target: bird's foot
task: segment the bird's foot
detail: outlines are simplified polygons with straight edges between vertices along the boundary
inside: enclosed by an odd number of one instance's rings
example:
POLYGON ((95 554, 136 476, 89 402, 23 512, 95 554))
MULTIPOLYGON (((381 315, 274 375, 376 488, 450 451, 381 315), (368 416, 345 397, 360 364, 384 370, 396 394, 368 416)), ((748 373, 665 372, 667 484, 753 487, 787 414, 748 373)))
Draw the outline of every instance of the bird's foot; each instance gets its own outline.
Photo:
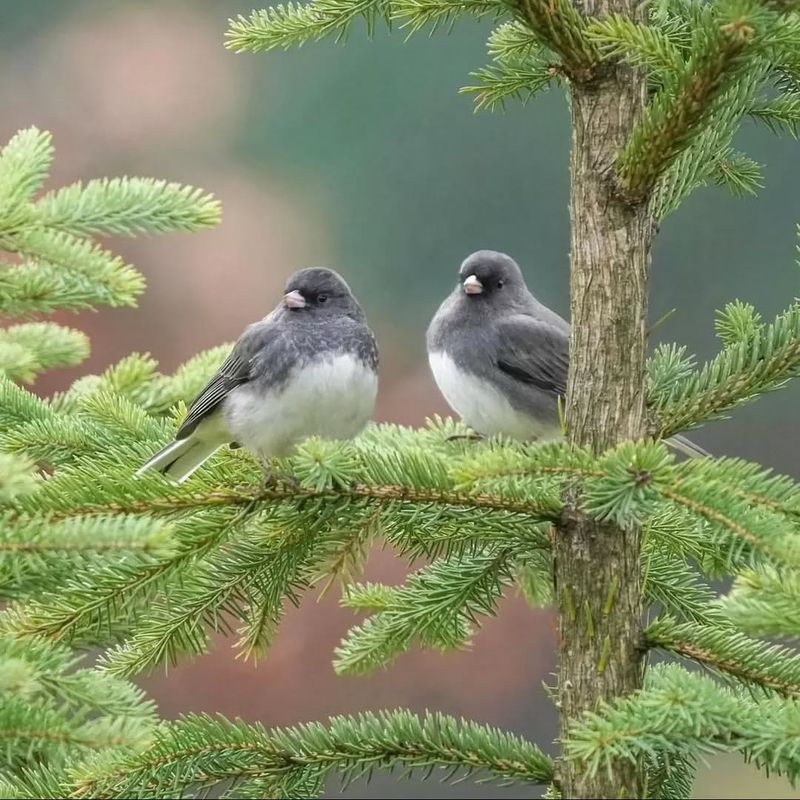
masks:
POLYGON ((456 434, 446 437, 445 441, 467 440, 472 441, 480 441, 486 438, 482 433, 472 432, 467 434, 456 434))
POLYGON ((294 492, 300 492, 303 488, 300 482, 293 476, 289 474, 281 474, 278 479, 280 484, 294 492))
POLYGON ((273 465, 266 459, 260 459, 264 472, 262 484, 263 489, 276 489, 280 487, 286 488, 296 492, 302 488, 300 483, 290 474, 274 469, 273 465))

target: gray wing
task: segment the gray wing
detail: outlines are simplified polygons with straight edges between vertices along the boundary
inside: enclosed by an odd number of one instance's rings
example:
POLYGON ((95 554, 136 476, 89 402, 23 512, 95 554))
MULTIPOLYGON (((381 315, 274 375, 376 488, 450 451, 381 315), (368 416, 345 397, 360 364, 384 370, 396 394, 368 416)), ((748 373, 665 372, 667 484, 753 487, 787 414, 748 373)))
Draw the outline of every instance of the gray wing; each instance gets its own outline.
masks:
POLYGON ((250 359, 243 359, 235 350, 227 357, 211 379, 193 401, 189 408, 189 412, 175 435, 175 439, 184 439, 191 434, 204 418, 220 404, 228 395, 231 390, 250 380, 250 359))
POLYGON ((186 417, 176 433, 176 439, 184 439, 194 431, 202 420, 222 402, 232 389, 250 380, 252 360, 246 348, 242 347, 240 341, 191 404, 186 417))
POLYGON ((567 377, 569 364, 569 338, 568 331, 549 323, 530 316, 519 314, 502 321, 496 326, 499 339, 496 360, 497 365, 501 371, 521 382, 532 385, 553 396, 566 396, 567 377))

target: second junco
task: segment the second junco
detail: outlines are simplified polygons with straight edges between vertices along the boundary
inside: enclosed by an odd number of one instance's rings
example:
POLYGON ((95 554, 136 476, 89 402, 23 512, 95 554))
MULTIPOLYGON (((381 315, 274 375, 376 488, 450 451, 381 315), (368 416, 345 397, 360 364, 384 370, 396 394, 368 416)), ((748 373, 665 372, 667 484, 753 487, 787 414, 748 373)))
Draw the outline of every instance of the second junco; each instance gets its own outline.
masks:
MULTIPOLYGON (((560 316, 542 304, 530 293, 517 263, 506 254, 483 249, 472 254, 461 265, 458 285, 438 309, 427 331, 427 346, 429 361, 436 383, 451 408, 477 433, 485 435, 503 434, 516 439, 545 441, 560 438, 561 432, 558 409, 559 398, 565 398, 569 360, 569 324, 560 316)), ((676 435, 667 442, 687 455, 700 456, 709 454, 684 437, 676 435)))

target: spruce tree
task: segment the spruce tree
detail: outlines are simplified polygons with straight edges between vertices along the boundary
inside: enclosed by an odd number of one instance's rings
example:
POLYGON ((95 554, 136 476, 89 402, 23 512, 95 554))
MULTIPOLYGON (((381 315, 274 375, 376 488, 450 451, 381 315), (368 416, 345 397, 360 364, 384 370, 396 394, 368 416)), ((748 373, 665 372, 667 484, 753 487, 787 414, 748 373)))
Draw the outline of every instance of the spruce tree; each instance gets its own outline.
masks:
MULTIPOLYGON (((185 406, 224 355, 224 347, 201 354, 169 376, 147 355, 135 354, 45 400, 20 386, 44 369, 79 363, 88 350, 81 333, 36 320, 11 325, 0 332, 0 585, 9 604, 0 621, 0 729, 5 745, 0 794, 10 797, 176 797, 210 788, 229 797, 303 797, 318 794, 330 776, 350 781, 384 768, 530 784, 562 797, 687 797, 697 759, 709 751, 731 751, 794 782, 800 772, 800 610, 800 489, 794 480, 738 458, 676 459, 661 441, 781 387, 800 371, 800 301, 767 322, 748 302, 732 301, 715 319, 721 350, 703 365, 678 345, 660 346, 647 358, 647 289, 651 246, 661 220, 698 186, 716 184, 739 195, 760 187, 760 167, 731 143, 745 116, 793 136, 800 121, 800 20, 794 0, 582 0, 319 0, 277 6, 231 22, 227 44, 234 50, 264 51, 347 34, 355 19, 398 24, 409 32, 446 28, 463 13, 492 20, 489 66, 473 73, 476 107, 489 109, 560 84, 571 109, 571 364, 562 444, 452 439, 466 429, 450 420, 433 419, 423 430, 376 424, 349 444, 309 439, 280 468, 294 480, 265 487, 258 462, 241 449, 222 452, 183 486, 172 486, 153 474, 134 479, 133 470, 173 432, 185 406), (558 617, 560 750, 554 762, 533 743, 475 722, 390 710, 276 730, 203 715, 164 722, 128 678, 204 651, 214 631, 236 631, 238 650, 251 656, 268 649, 286 604, 331 580, 342 583, 342 603, 368 616, 344 638, 333 659, 339 673, 361 673, 385 665, 413 645, 450 649, 465 644, 505 591, 518 584, 534 606, 553 606, 558 617), (364 555, 378 537, 402 558, 427 560, 400 587, 358 582, 364 555), (86 647, 103 649, 98 664, 78 663, 86 647), (666 654, 666 663, 647 667, 652 653, 666 654)), ((139 274, 92 240, 96 234, 199 228, 217 221, 217 205, 198 191, 147 179, 100 180, 38 195, 52 157, 49 136, 32 129, 16 135, 0 154, 0 247, 19 258, 0 267, 0 311, 10 317, 133 302, 143 285, 139 274)))

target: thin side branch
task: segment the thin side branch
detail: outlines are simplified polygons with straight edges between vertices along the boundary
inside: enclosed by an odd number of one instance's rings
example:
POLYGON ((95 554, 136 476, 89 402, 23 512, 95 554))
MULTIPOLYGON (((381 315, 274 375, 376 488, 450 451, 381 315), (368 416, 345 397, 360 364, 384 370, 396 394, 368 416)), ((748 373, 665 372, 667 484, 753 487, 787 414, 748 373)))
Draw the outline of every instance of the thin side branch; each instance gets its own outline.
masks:
POLYGON ((754 30, 742 20, 720 26, 687 62, 675 85, 657 95, 633 130, 628 143, 617 159, 616 171, 620 188, 629 201, 638 202, 646 198, 674 159, 685 147, 707 117, 712 101, 717 97, 754 34, 754 30))
POLYGON ((569 0, 513 0, 513 6, 519 18, 524 21, 543 43, 563 59, 562 70, 567 77, 576 82, 586 82, 592 79, 594 67, 600 62, 600 54, 597 47, 587 34, 587 23, 584 17, 569 0))
POLYGON ((800 656, 787 648, 762 642, 747 636, 731 628, 713 627, 692 623, 677 623, 668 617, 656 621, 647 629, 645 636, 648 646, 657 647, 703 664, 715 670, 738 679, 756 684, 789 697, 800 697, 800 656))
POLYGON ((404 710, 331 719, 328 726, 313 723, 286 730, 266 730, 259 726, 202 717, 188 717, 160 730, 153 746, 140 755, 129 758, 121 766, 99 775, 88 775, 76 782, 70 796, 81 798, 107 798, 131 795, 174 798, 193 786, 216 784, 231 778, 275 780, 273 789, 286 791, 286 781, 306 777, 320 783, 331 772, 351 779, 373 768, 388 769, 398 766, 411 770, 445 767, 468 774, 475 770, 487 771, 493 778, 539 784, 553 781, 552 761, 535 746, 519 738, 487 727, 434 713, 420 718, 404 710))

